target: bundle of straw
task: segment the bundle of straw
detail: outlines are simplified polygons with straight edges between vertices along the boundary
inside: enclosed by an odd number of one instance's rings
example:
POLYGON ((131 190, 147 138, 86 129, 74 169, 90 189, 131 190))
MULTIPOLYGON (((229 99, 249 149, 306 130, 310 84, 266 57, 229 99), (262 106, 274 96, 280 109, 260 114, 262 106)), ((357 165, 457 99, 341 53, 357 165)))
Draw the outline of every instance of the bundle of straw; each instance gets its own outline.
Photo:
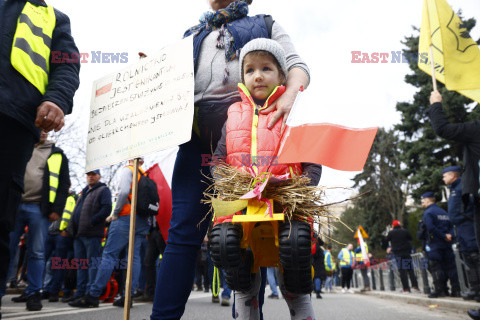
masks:
MULTIPOLYGON (((339 220, 328 211, 328 204, 324 204, 325 193, 326 187, 309 186, 310 179, 304 176, 294 175, 292 178, 281 182, 272 183, 268 182, 261 196, 273 200, 276 214, 278 209, 282 210, 288 220, 304 220, 311 219, 321 225, 327 226, 330 219, 339 220)), ((212 181, 204 194, 207 199, 203 202, 211 204, 213 199, 217 198, 226 201, 232 201, 237 200, 251 190, 255 179, 251 174, 239 170, 222 162, 217 164, 213 173, 214 178, 208 178, 212 181)))

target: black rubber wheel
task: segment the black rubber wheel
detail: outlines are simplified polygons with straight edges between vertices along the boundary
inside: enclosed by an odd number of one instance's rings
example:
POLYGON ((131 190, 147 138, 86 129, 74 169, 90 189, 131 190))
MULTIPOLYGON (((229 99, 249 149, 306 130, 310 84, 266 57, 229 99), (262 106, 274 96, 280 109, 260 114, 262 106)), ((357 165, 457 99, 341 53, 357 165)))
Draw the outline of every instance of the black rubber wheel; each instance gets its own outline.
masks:
POLYGON ((306 294, 311 293, 313 286, 312 278, 311 235, 311 227, 307 222, 293 220, 291 223, 287 222, 281 225, 279 229, 279 254, 280 262, 283 268, 283 273, 285 289, 289 292, 297 294, 306 294))
POLYGON ((220 223, 213 227, 210 233, 209 238, 210 249, 212 261, 215 266, 220 269, 226 269, 239 266, 241 261, 241 253, 240 242, 243 235, 242 228, 239 224, 227 223, 220 223))
POLYGON ((248 291, 252 288, 254 276, 251 272, 251 268, 253 263, 253 253, 249 250, 244 250, 242 255, 240 264, 237 267, 225 269, 225 281, 227 285, 231 290, 244 292, 248 291))

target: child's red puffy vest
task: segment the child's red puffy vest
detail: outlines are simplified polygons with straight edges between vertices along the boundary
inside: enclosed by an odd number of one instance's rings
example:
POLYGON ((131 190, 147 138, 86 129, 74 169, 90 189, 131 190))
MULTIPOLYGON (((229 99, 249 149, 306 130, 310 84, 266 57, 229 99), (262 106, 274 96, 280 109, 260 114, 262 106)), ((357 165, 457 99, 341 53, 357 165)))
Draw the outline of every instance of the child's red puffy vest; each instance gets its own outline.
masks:
MULTIPOLYGON (((258 173, 266 172, 271 164, 269 171, 276 176, 282 175, 286 173, 291 173, 290 167, 295 174, 302 174, 301 163, 287 164, 279 164, 276 157, 277 147, 281 137, 281 133, 282 119, 279 120, 272 129, 268 129, 268 124, 272 118, 274 113, 272 112, 266 115, 260 114, 248 90, 243 84, 239 84, 239 89, 242 101, 231 105, 228 111, 228 118, 226 124, 226 129, 227 163, 238 168, 255 164, 258 169, 258 173)), ((285 87, 277 87, 272 93, 260 110, 266 108, 285 92, 285 87)))

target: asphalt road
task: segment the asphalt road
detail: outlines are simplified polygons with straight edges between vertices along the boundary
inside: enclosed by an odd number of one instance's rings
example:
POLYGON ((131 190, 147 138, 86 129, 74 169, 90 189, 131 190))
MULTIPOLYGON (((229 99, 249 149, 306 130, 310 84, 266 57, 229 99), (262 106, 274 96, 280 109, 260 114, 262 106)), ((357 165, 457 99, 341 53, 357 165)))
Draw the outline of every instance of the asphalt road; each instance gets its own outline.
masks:
MULTIPOLYGON (((469 319, 465 312, 436 308, 431 309, 426 306, 415 305, 358 294, 337 294, 323 294, 323 299, 319 300, 312 298, 317 320, 325 319, 332 320, 348 320, 352 319, 359 320, 382 320, 386 319, 397 320, 431 320, 454 319, 458 320, 469 319)), ((11 302, 12 295, 7 295, 2 300, 2 320, 18 320, 37 319, 54 320, 91 319, 100 320, 123 319, 123 309, 107 304, 102 304, 100 308, 90 309, 75 309, 61 302, 55 303, 44 302, 44 308, 38 312, 30 312, 25 309, 25 305, 11 302)), ((231 307, 225 307, 211 303, 211 294, 207 293, 192 292, 182 319, 189 320, 217 320, 232 319, 231 307)), ((288 309, 283 299, 275 300, 267 299, 264 308, 265 320, 290 320, 288 309)), ((131 310, 130 319, 150 319, 152 304, 144 303, 136 303, 131 310)))

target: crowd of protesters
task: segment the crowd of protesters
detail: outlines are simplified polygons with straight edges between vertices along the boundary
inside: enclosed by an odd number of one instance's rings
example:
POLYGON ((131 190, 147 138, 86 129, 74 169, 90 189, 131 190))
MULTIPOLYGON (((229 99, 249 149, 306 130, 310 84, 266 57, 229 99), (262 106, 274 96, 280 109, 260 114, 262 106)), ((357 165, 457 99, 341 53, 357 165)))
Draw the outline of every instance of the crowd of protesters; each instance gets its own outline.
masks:
MULTIPOLYGON (((121 169, 118 196, 113 203, 111 190, 102 180, 99 169, 86 173, 86 185, 78 195, 74 193, 70 182, 68 160, 63 151, 47 139, 47 132, 61 129, 65 123, 64 115, 72 112, 74 94, 79 85, 79 63, 47 64, 52 50, 71 56, 79 52, 70 33, 70 24, 67 16, 40 0, 4 1, 0 2, 1 34, 8 46, 0 45, 0 92, 3 98, 0 104, 0 137, 3 149, 0 164, 5 169, 0 175, 0 295, 4 297, 7 286, 15 287, 26 281, 27 287, 20 296, 12 298, 14 302, 25 303, 28 311, 42 310, 42 298, 52 302, 63 301, 73 307, 98 307, 101 300, 110 300, 117 306, 124 306, 124 289, 130 222, 132 181, 145 173, 142 169, 136 178, 131 163, 121 169), (36 14, 44 19, 33 19, 40 27, 30 22, 36 14)), ((205 240, 209 219, 204 219, 209 209, 201 200, 205 189, 201 179, 209 174, 208 169, 201 166, 203 154, 216 147, 230 104, 239 100, 236 86, 240 76, 234 71, 238 66, 238 49, 254 38, 270 38, 278 42, 289 58, 285 65, 285 92, 276 102, 260 113, 275 112, 268 124, 269 130, 290 112, 300 87, 307 88, 310 80, 309 68, 296 52, 287 34, 276 21, 267 15, 248 16, 248 6, 253 0, 237 1, 209 1, 213 13, 203 16, 201 23, 186 31, 185 36, 194 36, 195 89, 196 129, 191 141, 180 146, 173 175, 173 210, 167 247, 154 217, 137 215, 133 259, 132 295, 137 300, 154 302, 152 319, 181 318, 194 281, 193 272, 197 264, 196 280, 197 290, 212 291, 212 302, 219 302, 219 287, 223 286, 221 305, 230 306, 231 291, 225 283, 223 271, 213 268, 205 240)), ((425 192, 420 200, 425 211, 419 234, 433 280, 434 289, 428 297, 459 296, 460 292, 452 245, 456 241, 469 270, 469 291, 462 298, 480 301, 480 216, 478 192, 479 186, 480 135, 478 122, 450 124, 443 113, 440 94, 435 91, 430 98, 431 105, 427 112, 435 132, 441 137, 462 142, 464 146, 463 170, 456 166, 444 168, 443 177, 451 191, 446 211, 437 206, 434 191, 425 192)), ((371 290, 368 269, 372 256, 366 244, 355 248, 350 243, 336 255, 316 237, 312 244, 313 286, 317 299, 321 299, 322 285, 328 293, 333 290, 332 282, 341 274, 341 293, 351 292, 353 269, 360 268, 365 291, 371 290)), ((387 236, 390 247, 387 252, 392 263, 399 270, 403 292, 418 291, 418 284, 413 271, 411 237, 398 221, 393 221, 393 228, 387 236)), ((270 268, 262 272, 263 281, 268 280, 272 290, 271 299, 278 299, 277 282, 278 269, 270 268)), ((480 320, 480 310, 469 310, 469 316, 480 320)))
MULTIPOLYGON (((53 142, 47 140, 48 133, 42 132, 39 143, 36 144, 31 158, 27 165, 25 189, 19 209, 14 231, 10 234, 11 260, 7 281, 2 284, 4 293, 6 285, 16 289, 26 276, 27 287, 20 296, 13 297, 12 301, 26 304, 27 310, 36 311, 43 309, 41 299, 48 299, 50 303, 60 301, 59 293, 62 293, 61 302, 68 302, 71 307, 98 307, 99 299, 113 300, 111 295, 116 291, 119 296, 112 302, 116 306, 124 307, 124 294, 123 289, 127 263, 127 245, 129 237, 131 188, 133 175, 132 162, 120 170, 119 190, 116 203, 112 206, 112 195, 108 186, 101 181, 101 171, 97 170, 86 173, 86 185, 78 195, 71 191, 67 158, 61 149, 55 146, 53 142)), ((138 301, 153 301, 155 289, 156 269, 165 248, 165 243, 155 219, 137 215, 133 268, 132 296, 138 301)))

